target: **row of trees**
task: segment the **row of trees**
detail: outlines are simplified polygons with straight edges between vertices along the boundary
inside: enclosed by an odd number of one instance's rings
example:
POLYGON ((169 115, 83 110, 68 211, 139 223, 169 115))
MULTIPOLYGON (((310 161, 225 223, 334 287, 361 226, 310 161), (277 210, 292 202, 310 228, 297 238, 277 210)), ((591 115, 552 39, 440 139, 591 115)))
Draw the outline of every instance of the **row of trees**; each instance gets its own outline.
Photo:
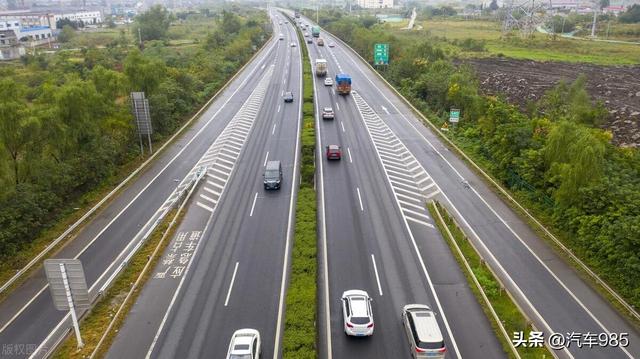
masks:
MULTIPOLYGON (((135 133, 128 98, 129 91, 145 91, 149 99, 154 130, 154 141, 169 135, 180 126, 186 116, 213 94, 266 39, 266 16, 260 12, 244 18, 225 11, 224 19, 235 24, 232 33, 224 22, 211 20, 212 30, 204 44, 184 49, 167 47, 162 41, 149 41, 144 52, 124 44, 103 49, 86 49, 81 52, 63 52, 50 56, 40 55, 23 57, 23 65, 0 68, 0 260, 5 261, 24 247, 83 195, 116 174, 119 167, 138 155, 135 133)), ((160 19, 165 36, 170 23, 160 19)), ((148 16, 143 14, 141 28, 148 16)))
POLYGON ((596 126, 606 119, 607 113, 602 105, 593 101, 585 90, 585 78, 581 77, 572 83, 560 83, 537 102, 531 102, 524 112, 498 98, 482 96, 473 70, 466 66, 455 66, 437 42, 427 38, 417 42, 399 38, 377 26, 367 29, 355 19, 338 19, 327 24, 327 29, 346 41, 371 62, 373 43, 388 42, 393 50, 389 68, 382 74, 416 105, 432 117, 445 121, 447 117, 446 109, 457 107, 462 109, 462 119, 453 139, 470 154, 489 164, 489 171, 541 215, 560 232, 568 245, 582 257, 636 306, 640 305, 640 151, 633 149, 622 149, 611 145, 611 135, 596 126))

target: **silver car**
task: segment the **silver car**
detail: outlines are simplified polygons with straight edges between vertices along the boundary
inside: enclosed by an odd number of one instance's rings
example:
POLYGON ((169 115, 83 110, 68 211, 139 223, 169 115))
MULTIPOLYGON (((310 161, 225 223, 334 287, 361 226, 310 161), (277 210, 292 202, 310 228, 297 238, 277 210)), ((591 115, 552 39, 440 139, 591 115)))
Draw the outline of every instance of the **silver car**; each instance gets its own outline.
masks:
POLYGON ((408 340, 411 346, 412 357, 416 359, 421 358, 427 358, 444 359, 446 351, 444 340, 436 320, 436 315, 428 306, 419 304, 410 304, 404 306, 402 313, 402 320, 408 340))

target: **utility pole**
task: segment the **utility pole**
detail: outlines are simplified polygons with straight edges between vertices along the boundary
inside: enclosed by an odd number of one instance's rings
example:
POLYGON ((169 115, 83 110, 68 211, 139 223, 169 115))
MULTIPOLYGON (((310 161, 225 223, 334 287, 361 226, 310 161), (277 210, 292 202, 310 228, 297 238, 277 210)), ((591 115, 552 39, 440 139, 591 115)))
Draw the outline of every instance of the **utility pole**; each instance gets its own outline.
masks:
POLYGON ((595 37, 596 20, 597 18, 597 11, 598 10, 594 9, 594 14, 592 27, 591 32, 591 36, 592 38, 595 37))

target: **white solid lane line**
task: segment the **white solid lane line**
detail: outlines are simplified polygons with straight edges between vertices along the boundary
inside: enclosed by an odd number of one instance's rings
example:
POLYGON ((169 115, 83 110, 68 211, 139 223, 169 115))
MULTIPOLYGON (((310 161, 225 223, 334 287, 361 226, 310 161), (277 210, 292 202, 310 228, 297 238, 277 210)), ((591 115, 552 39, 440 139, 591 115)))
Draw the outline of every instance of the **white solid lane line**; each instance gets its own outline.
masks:
POLYGON ((346 132, 344 125, 344 124, 341 120, 341 125, 343 133, 344 132, 346 132))
POLYGON ((376 263, 375 258, 373 254, 371 254, 371 257, 375 274, 378 287, 379 291, 379 295, 382 296, 383 294, 382 290, 379 276, 376 263))
POLYGON ((359 203, 361 211, 364 211, 363 206, 363 204, 359 188, 357 186, 357 193, 359 201, 359 203))
POLYGON ((254 197, 253 202, 250 213, 250 218, 253 214, 254 210, 257 199, 258 193, 256 192, 254 197))
POLYGON ((269 151, 267 151, 265 157, 263 166, 267 166, 266 165, 268 159, 269 153, 269 151))
POLYGON ((238 268, 239 264, 239 262, 236 262, 234 270, 231 281, 229 287, 228 291, 224 305, 225 307, 229 304, 228 303, 233 286, 238 268))

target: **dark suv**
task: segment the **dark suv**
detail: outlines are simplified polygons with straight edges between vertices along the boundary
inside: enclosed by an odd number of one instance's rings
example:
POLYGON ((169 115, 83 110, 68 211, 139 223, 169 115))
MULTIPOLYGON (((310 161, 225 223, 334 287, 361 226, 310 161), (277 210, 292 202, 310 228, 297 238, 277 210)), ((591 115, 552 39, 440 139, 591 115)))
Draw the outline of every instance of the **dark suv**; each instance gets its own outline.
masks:
POLYGON ((265 170, 263 177, 264 188, 267 190, 273 189, 276 190, 280 189, 282 180, 282 169, 280 161, 268 161, 266 165, 265 170))

